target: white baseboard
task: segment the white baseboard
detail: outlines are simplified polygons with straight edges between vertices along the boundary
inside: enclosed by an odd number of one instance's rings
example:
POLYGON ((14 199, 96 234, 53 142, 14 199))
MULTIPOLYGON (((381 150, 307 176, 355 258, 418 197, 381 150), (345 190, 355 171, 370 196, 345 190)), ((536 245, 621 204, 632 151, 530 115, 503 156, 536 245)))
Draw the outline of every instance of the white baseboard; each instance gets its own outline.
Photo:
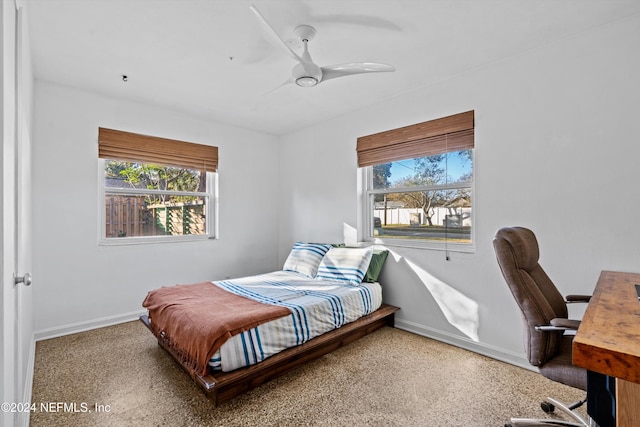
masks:
POLYGON ((396 318, 395 323, 396 328, 404 330, 458 347, 507 363, 533 371, 537 371, 536 368, 530 365, 524 354, 517 353, 497 347, 463 338, 449 333, 409 321, 396 318))
POLYGON ((86 331, 136 320, 143 314, 146 314, 146 309, 118 315, 104 317, 102 318, 60 326, 39 330, 34 333, 35 341, 39 341, 86 331))

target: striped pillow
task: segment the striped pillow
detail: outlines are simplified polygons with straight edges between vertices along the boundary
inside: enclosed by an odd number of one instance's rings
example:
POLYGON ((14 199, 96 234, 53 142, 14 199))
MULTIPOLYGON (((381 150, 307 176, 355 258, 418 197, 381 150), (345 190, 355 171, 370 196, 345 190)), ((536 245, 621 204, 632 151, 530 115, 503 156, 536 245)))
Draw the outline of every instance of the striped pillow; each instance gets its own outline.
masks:
POLYGON ((356 285, 360 285, 365 275, 371 260, 373 251, 373 247, 359 248, 333 247, 326 253, 319 266, 316 278, 330 280, 340 281, 356 285))
POLYGON ((296 242, 293 246, 291 251, 284 265, 283 270, 290 271, 294 271, 305 275, 312 278, 316 276, 318 266, 322 260, 324 255, 332 246, 328 244, 320 244, 296 242))

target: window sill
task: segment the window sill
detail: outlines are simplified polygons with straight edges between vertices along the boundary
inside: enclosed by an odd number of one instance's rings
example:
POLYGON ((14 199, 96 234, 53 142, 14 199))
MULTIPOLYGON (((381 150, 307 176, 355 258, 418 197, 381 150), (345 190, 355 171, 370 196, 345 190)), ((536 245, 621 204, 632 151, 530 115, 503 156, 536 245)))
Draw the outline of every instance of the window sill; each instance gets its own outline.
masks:
POLYGON ((374 237, 369 237, 366 241, 372 244, 386 246, 425 250, 444 251, 466 253, 474 253, 476 252, 474 243, 466 244, 447 242, 422 241, 399 239, 393 239, 389 238, 385 239, 374 237))
POLYGON ((98 243, 99 246, 123 246, 130 245, 153 244, 165 244, 186 242, 205 241, 218 239, 214 236, 204 235, 193 235, 189 236, 177 236, 167 237, 163 236, 153 237, 136 237, 114 238, 105 239, 101 238, 98 243))

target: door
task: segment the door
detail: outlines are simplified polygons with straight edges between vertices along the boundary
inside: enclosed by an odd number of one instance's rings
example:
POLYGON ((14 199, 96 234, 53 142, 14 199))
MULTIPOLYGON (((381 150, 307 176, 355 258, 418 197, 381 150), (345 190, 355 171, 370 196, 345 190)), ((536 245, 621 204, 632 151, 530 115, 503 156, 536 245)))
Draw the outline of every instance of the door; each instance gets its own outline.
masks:
POLYGON ((28 48, 24 43, 26 34, 23 23, 23 12, 19 1, 13 2, 3 1, 0 11, 2 22, 2 108, 1 120, 2 140, 2 200, 0 233, 2 238, 2 291, 0 297, 2 312, 0 319, 0 375, 1 379, 0 400, 14 406, 0 412, 0 425, 13 426, 28 426, 29 413, 20 411, 20 404, 30 401, 31 385, 35 348, 33 337, 32 300, 29 271, 31 267, 30 252, 30 163, 30 121, 32 80, 28 62, 25 70, 25 54, 28 48))

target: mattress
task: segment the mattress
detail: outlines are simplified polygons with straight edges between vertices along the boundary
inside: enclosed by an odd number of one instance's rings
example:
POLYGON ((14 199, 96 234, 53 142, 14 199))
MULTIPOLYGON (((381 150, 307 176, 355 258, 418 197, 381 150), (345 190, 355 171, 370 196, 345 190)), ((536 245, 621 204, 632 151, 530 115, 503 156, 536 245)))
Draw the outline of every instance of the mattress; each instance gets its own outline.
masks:
POLYGON ((214 355, 209 362, 209 368, 214 371, 230 371, 258 363, 283 350, 303 343, 315 337, 354 321, 378 309, 382 303, 382 291, 379 283, 362 283, 356 286, 342 282, 310 278, 297 272, 287 271, 278 271, 270 273, 231 280, 211 282, 228 291, 263 303, 285 306, 291 310, 292 314, 263 324, 230 338, 214 355))

